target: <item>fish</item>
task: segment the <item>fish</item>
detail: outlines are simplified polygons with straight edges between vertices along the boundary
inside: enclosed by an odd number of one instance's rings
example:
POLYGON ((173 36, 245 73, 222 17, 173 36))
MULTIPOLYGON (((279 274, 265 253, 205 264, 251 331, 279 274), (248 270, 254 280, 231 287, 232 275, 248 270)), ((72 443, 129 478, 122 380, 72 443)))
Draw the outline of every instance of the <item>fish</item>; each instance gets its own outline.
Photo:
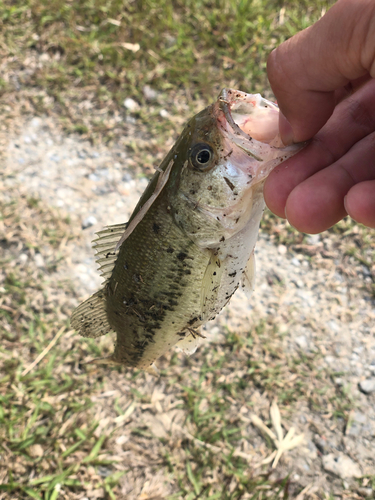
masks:
POLYGON ((300 143, 284 147, 279 134, 277 105, 258 94, 249 94, 233 89, 223 89, 215 102, 190 119, 174 145, 155 172, 127 223, 105 227, 93 242, 104 283, 99 290, 75 309, 71 318, 71 326, 83 337, 96 338, 111 332, 116 334, 115 350, 110 356, 93 360, 94 363, 124 366, 141 369, 157 375, 156 360, 174 346, 187 354, 194 353, 202 339, 201 326, 216 317, 239 287, 249 296, 254 288, 255 266, 254 252, 261 218, 264 210, 263 185, 271 170, 301 149, 300 143))

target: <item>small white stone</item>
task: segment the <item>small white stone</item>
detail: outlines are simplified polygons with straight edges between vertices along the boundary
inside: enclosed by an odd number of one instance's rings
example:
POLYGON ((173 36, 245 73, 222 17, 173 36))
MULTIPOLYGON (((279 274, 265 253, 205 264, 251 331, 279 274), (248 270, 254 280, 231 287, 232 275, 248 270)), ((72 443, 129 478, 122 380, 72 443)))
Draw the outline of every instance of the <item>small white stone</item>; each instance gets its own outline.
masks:
POLYGON ((285 245, 281 244, 279 245, 278 245, 277 249, 279 254, 281 255, 285 255, 287 252, 287 247, 285 245))
POLYGON ((162 109, 159 114, 161 114, 159 115, 163 118, 169 118, 170 116, 167 110, 163 109, 162 109))
POLYGON ((129 442, 129 437, 124 435, 122 435, 115 439, 116 444, 121 445, 127 442, 128 440, 129 442))
POLYGON ((368 394, 375 392, 375 378, 369 378, 359 382, 359 388, 363 393, 368 394))
POLYGON ((134 100, 131 98, 126 98, 123 103, 124 107, 130 111, 130 112, 134 112, 140 109, 140 107, 138 103, 134 100))
POLYGON ((328 322, 327 325, 333 332, 339 332, 340 330, 340 328, 338 324, 333 320, 332 320, 328 322))
POLYGON ((42 255, 38 253, 37 253, 34 258, 35 263, 38 268, 41 268, 45 266, 45 263, 42 255))
POLYGON ((316 245, 321 241, 321 237, 320 234, 317 234, 313 235, 308 235, 306 238, 306 240, 307 244, 312 245, 316 245))
POLYGON ((23 265, 27 262, 28 258, 28 255, 25 253, 21 253, 19 257, 19 261, 21 265, 23 265))
POLYGON ((34 444, 30 446, 28 450, 31 457, 36 458, 43 456, 44 452, 43 447, 39 444, 34 444))
POLYGON ((152 88, 148 85, 145 85, 143 88, 143 93, 146 99, 151 101, 152 100, 156 100, 158 93, 152 88))
POLYGON ((326 471, 331 472, 343 479, 346 478, 359 478, 362 474, 359 466, 351 458, 347 456, 342 454, 337 456, 332 453, 322 457, 323 466, 326 471))
POLYGON ((302 350, 306 351, 308 348, 308 341, 305 335, 301 335, 295 338, 296 345, 297 344, 302 350))
POLYGON ((36 117, 35 117, 31 120, 30 125, 34 128, 39 128, 42 124, 42 120, 40 118, 36 117))
POLYGON ((93 216, 89 216, 83 220, 82 223, 82 229, 85 229, 90 227, 96 224, 97 224, 97 219, 93 216))

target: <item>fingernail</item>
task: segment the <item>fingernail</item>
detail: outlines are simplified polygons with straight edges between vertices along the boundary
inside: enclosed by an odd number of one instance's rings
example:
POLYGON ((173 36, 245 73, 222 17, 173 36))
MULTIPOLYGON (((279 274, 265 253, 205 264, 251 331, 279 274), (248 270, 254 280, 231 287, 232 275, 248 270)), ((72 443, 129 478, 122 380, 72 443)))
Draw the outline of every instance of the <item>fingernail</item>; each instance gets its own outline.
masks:
POLYGON ((279 127, 281 139, 285 146, 286 146, 290 145, 294 143, 293 131, 291 126, 289 122, 285 116, 283 115, 281 111, 280 110, 279 117, 279 127))
POLYGON ((291 225, 288 219, 287 210, 285 205, 284 214, 285 214, 285 218, 289 223, 291 225))
POLYGON ((294 229, 298 229, 294 227, 291 223, 288 218, 286 206, 285 207, 284 211, 285 215, 285 218, 288 222, 290 226, 294 229))
POLYGON ((349 213, 347 206, 347 195, 345 196, 343 201, 345 210, 348 215, 349 213))

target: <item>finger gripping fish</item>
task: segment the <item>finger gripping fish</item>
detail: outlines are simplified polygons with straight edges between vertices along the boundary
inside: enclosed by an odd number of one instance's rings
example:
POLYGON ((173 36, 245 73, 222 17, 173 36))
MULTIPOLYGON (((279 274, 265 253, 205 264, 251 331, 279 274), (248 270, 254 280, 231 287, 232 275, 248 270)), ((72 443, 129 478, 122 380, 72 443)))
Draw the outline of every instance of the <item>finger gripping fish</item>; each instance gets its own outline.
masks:
POLYGON ((94 243, 101 272, 105 280, 102 288, 79 306, 73 313, 70 324, 83 336, 94 338, 115 331, 117 338, 114 352, 111 356, 94 361, 107 364, 118 364, 155 372, 153 362, 174 345, 187 353, 194 352, 200 340, 199 327, 217 315, 240 285, 248 292, 252 290, 255 268, 253 252, 264 207, 263 182, 274 167, 297 152, 302 145, 283 146, 278 133, 278 107, 258 94, 253 95, 230 89, 224 89, 216 102, 192 118, 154 175, 138 203, 128 223, 108 227, 99 233, 94 243))

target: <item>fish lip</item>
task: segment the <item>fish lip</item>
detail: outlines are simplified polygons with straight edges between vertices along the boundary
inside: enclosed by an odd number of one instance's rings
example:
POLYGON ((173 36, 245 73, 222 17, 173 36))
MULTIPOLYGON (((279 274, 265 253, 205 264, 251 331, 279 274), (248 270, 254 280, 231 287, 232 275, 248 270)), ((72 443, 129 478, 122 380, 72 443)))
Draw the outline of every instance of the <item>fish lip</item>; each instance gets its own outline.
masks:
POLYGON ((219 107, 223 112, 228 124, 230 125, 236 135, 239 135, 251 141, 252 137, 244 132, 236 123, 232 117, 230 105, 231 105, 228 94, 228 89, 224 88, 221 92, 219 96, 219 107))

